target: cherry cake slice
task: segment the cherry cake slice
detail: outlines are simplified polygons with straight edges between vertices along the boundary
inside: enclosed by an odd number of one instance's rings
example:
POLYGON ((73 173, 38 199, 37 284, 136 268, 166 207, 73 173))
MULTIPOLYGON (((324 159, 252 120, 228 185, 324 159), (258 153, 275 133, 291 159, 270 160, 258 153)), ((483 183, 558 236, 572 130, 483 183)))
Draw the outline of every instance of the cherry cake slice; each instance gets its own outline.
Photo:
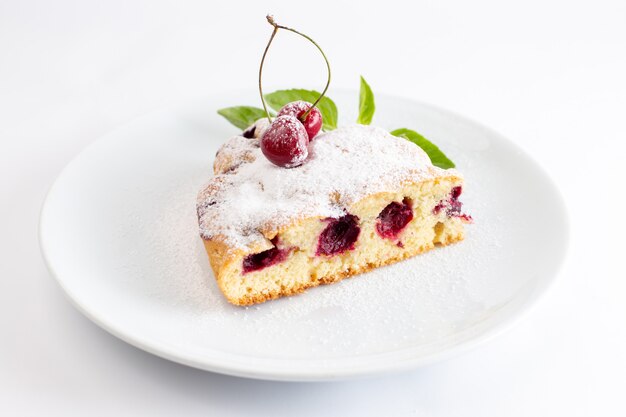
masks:
POLYGON ((199 193, 197 207, 200 232, 219 287, 229 302, 238 305, 248 305, 302 292, 309 287, 336 282, 347 277, 411 257, 440 245, 446 245, 464 239, 464 226, 473 219, 463 212, 460 197, 463 190, 463 177, 454 169, 443 170, 432 165, 427 155, 416 145, 374 126, 353 125, 318 134, 308 145, 306 163, 290 169, 274 165, 263 155, 259 140, 269 124, 261 121, 225 142, 218 152, 214 164, 214 176, 199 193))

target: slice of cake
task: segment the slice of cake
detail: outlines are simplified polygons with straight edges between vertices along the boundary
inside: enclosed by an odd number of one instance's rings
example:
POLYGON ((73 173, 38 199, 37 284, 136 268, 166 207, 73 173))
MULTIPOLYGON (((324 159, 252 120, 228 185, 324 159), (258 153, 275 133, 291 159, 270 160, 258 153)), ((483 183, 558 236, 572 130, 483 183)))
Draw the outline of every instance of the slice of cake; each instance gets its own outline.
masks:
POLYGON ((303 165, 289 169, 274 165, 264 157, 258 139, 267 127, 267 121, 259 121, 241 135, 231 138, 218 151, 214 165, 215 176, 198 196, 197 209, 201 235, 220 289, 232 304, 247 305, 301 292, 310 287, 336 282, 346 277, 399 261, 428 250, 439 244, 445 245, 464 239, 464 225, 472 219, 461 212, 460 197, 463 183, 461 175, 454 169, 443 170, 432 165, 428 156, 416 145, 376 127, 360 125, 342 127, 316 136, 308 146, 308 159, 303 165))

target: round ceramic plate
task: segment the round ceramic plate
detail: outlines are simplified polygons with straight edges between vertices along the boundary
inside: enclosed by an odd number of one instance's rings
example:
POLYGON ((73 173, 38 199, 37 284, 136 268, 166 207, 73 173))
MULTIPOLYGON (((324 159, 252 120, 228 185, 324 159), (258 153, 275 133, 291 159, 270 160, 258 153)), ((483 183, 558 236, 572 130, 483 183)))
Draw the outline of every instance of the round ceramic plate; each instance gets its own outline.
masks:
MULTIPOLYGON (((477 344, 511 324, 538 299, 556 275, 565 256, 567 241, 566 213, 558 189, 535 162, 507 139, 482 126, 444 110, 406 99, 378 96, 374 123, 387 129, 409 127, 419 131, 447 153, 467 179, 462 201, 476 222, 466 227, 465 241, 328 286, 312 289, 303 294, 246 308, 229 305, 218 290, 198 233, 195 208, 196 194, 212 175, 212 162, 220 143, 238 131, 215 113, 219 107, 258 103, 255 94, 239 93, 192 102, 143 116, 95 142, 66 167, 51 189, 42 210, 40 229, 41 246, 47 265, 69 297, 84 314, 111 333, 140 348, 173 361, 216 372, 263 379, 314 380, 338 378, 411 368, 432 362, 477 344)), ((355 121, 358 92, 332 93, 340 112, 340 125, 355 121)))

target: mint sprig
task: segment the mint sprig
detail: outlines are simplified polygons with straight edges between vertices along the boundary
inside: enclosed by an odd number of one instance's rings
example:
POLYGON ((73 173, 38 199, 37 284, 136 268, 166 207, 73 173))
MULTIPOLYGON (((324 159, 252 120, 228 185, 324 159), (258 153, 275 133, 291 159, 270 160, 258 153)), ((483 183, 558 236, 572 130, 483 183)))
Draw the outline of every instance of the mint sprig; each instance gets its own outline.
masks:
MULTIPOLYGON (((280 90, 264 95, 266 101, 272 109, 278 111, 285 105, 291 102, 301 100, 313 103, 319 98, 320 93, 314 90, 296 89, 291 89, 287 90, 280 90)), ((324 96, 316 106, 320 111, 322 115, 323 129, 327 131, 337 129, 338 111, 336 105, 329 97, 324 96)))
POLYGON ((259 119, 265 117, 265 113, 263 109, 249 106, 235 106, 218 110, 218 113, 225 118, 232 124, 240 129, 244 130, 247 128, 259 119))
POLYGON ((404 138, 414 143, 425 151, 425 152, 429 157, 433 165, 443 169, 455 168, 455 164, 435 145, 417 132, 406 128, 400 128, 389 133, 395 136, 404 138))
MULTIPOLYGON (((390 132, 394 136, 401 137, 412 142, 421 148, 429 157, 433 165, 443 169, 455 168, 455 164, 435 145, 416 131, 404 127, 390 132)), ((248 106, 235 106, 218 110, 218 114, 222 115, 231 123, 243 131, 259 119, 266 117, 265 111, 260 108, 248 106)), ((280 90, 264 95, 266 101, 272 109, 277 111, 290 102, 301 100, 313 103, 321 96, 317 91, 301 89, 289 89, 287 90, 280 90)), ((373 92, 365 79, 361 76, 361 84, 359 100, 359 115, 356 123, 367 125, 371 123, 375 110, 375 104, 373 92)), ((316 106, 321 112, 323 120, 323 129, 327 131, 337 129, 338 113, 336 104, 325 95, 316 106)))
POLYGON ((365 125, 369 125, 371 123, 375 110, 375 105, 374 96, 372 91, 369 85, 361 75, 360 82, 359 113, 357 123, 365 125))

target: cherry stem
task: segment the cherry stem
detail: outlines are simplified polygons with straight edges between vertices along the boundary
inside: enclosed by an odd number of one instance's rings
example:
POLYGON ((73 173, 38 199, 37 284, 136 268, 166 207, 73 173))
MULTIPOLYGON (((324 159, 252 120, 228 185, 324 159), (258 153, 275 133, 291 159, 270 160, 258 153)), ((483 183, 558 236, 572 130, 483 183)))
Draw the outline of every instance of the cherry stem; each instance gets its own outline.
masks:
POLYGON ((288 30, 305 38, 315 45, 322 55, 326 63, 328 75, 327 78, 327 82, 321 94, 308 110, 299 118, 304 122, 310 113, 317 105, 327 92, 331 81, 331 70, 329 62, 321 47, 310 37, 294 29, 275 23, 273 16, 267 14, 266 19, 274 28, 268 43, 263 54, 259 70, 259 90, 263 107, 269 121, 272 121, 271 117, 267 109, 262 89, 262 73, 264 61, 270 46, 279 28, 280 29, 288 30))
POLYGON ((262 105, 263 103, 263 108, 270 123, 272 122, 272 120, 266 105, 262 88, 262 73, 264 61, 270 46, 279 28, 275 27, 272 33, 268 43, 264 51, 260 65, 259 72, 259 79, 258 83, 259 87, 259 92, 261 97, 262 105))

